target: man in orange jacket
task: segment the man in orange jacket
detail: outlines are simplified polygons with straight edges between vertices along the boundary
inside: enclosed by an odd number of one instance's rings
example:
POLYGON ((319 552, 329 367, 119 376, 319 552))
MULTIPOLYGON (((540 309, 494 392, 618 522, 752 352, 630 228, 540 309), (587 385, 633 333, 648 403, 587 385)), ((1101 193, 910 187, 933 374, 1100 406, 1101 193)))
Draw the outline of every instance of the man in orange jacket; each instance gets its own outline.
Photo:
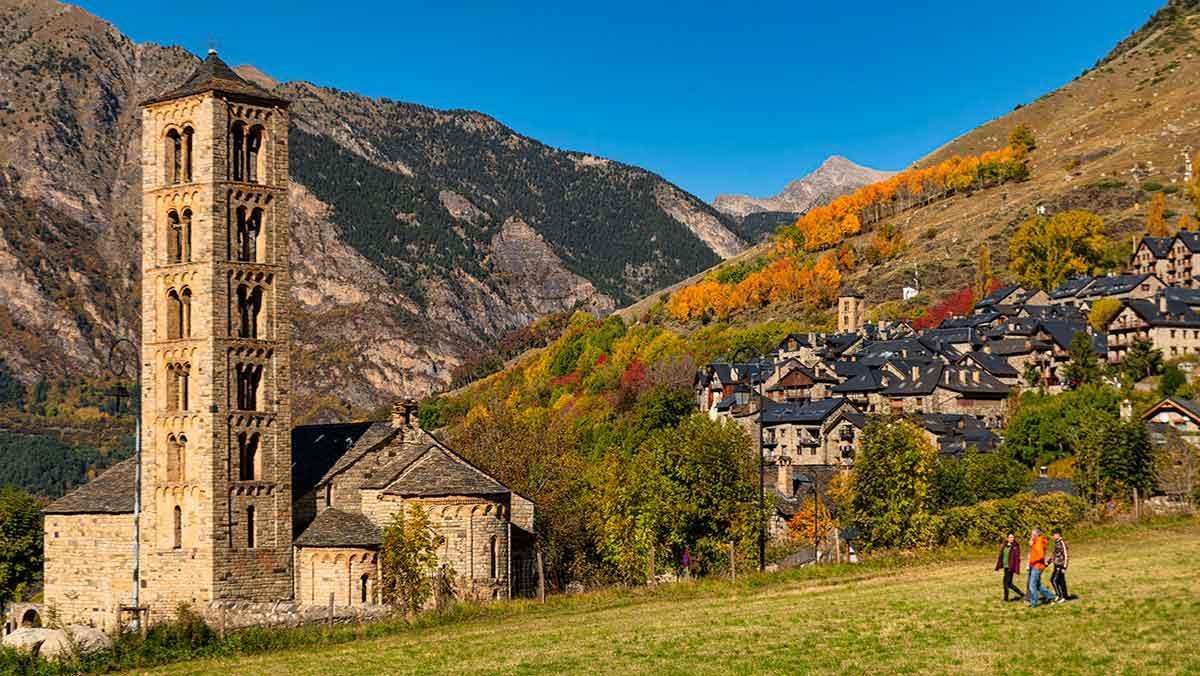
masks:
POLYGON ((1036 608, 1040 597, 1044 597, 1044 601, 1051 602, 1056 598, 1041 582, 1041 574, 1047 565, 1047 556, 1046 551, 1047 539, 1038 528, 1034 528, 1031 533, 1029 556, 1028 583, 1027 598, 1031 607, 1036 608))

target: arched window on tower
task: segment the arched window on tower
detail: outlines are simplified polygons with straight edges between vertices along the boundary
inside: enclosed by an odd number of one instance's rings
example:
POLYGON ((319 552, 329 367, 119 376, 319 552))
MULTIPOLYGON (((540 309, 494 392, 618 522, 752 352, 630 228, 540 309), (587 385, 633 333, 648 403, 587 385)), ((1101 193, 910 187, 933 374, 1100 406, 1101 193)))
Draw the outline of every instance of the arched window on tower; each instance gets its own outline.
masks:
POLYGON ((182 180, 185 182, 192 182, 193 178, 193 163, 192 159, 194 131, 189 125, 183 129, 182 142, 182 180))
POLYGON ((167 305, 167 339, 170 340, 180 339, 183 335, 184 317, 184 306, 179 294, 176 290, 173 289, 168 292, 167 305))
POLYGON ((166 179, 168 183, 176 184, 181 182, 181 176, 183 160, 182 155, 182 140, 178 130, 172 129, 167 132, 165 140, 165 150, 164 154, 166 169, 166 179))
POLYGON ((363 574, 360 578, 360 600, 361 604, 365 605, 368 603, 369 583, 369 574, 363 574))
POLYGON ((246 509, 246 522, 247 544, 248 548, 255 548, 255 508, 249 505, 246 509))
POLYGON ((179 248, 181 261, 192 262, 192 211, 189 209, 184 209, 182 215, 180 246, 179 248))
POLYGON ((237 392, 237 402, 238 410, 253 411, 259 410, 261 380, 263 367, 255 364, 237 364, 236 368, 237 392))
POLYGON ((183 534, 182 511, 180 506, 176 505, 173 511, 173 549, 182 549, 182 544, 183 534))
POLYGON ((178 376, 176 370, 176 364, 168 364, 166 376, 164 404, 164 408, 169 411, 174 411, 178 409, 179 397, 178 387, 179 383, 178 376))
POLYGON ((243 433, 238 434, 239 454, 239 480, 245 481, 260 480, 262 476, 259 448, 260 436, 256 433, 243 433))
POLYGON ((172 211, 167 214, 167 230, 166 234, 168 263, 179 263, 183 261, 184 243, 184 229, 179 215, 176 211, 172 211))
POLYGON ((175 371, 177 383, 176 389, 178 398, 178 409, 184 411, 189 410, 189 386, 190 364, 175 364, 175 371))
POLYGON ((181 329, 182 337, 190 337, 192 333, 191 320, 191 313, 192 293, 189 288, 184 288, 180 296, 181 307, 182 311, 181 318, 181 329))
POLYGON ((250 212, 246 225, 246 253, 243 260, 254 262, 263 262, 264 258, 260 252, 260 242, 262 233, 263 211, 261 208, 254 208, 250 212))
POLYGON ((185 455, 185 451, 186 437, 170 435, 167 439, 167 446, 165 476, 165 481, 173 483, 182 481, 184 475, 183 470, 183 466, 185 455))
POLYGON ((243 122, 238 121, 233 124, 230 131, 229 154, 229 176, 232 180, 240 181, 244 180, 245 135, 246 135, 245 126, 243 122))
POLYGON ((243 338, 257 338, 260 333, 260 316, 262 307, 263 291, 261 287, 251 288, 245 285, 239 285, 236 294, 236 298, 238 314, 238 327, 237 336, 243 338))
POLYGON ((263 173, 260 166, 261 158, 261 151, 264 140, 264 131, 263 127, 256 125, 249 130, 246 142, 246 153, 247 181, 254 183, 258 183, 262 182, 263 173))

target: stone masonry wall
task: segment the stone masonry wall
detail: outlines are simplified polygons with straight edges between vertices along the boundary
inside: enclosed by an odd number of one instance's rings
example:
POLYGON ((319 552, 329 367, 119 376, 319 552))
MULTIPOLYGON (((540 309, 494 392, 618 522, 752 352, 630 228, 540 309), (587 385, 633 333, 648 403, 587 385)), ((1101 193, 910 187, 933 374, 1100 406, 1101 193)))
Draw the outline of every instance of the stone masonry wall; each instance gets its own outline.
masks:
POLYGON ((131 514, 119 515, 89 514, 85 515, 46 515, 44 552, 45 558, 44 583, 45 606, 55 612, 62 624, 86 624, 109 632, 118 627, 118 607, 132 601, 133 543, 133 519, 131 514))

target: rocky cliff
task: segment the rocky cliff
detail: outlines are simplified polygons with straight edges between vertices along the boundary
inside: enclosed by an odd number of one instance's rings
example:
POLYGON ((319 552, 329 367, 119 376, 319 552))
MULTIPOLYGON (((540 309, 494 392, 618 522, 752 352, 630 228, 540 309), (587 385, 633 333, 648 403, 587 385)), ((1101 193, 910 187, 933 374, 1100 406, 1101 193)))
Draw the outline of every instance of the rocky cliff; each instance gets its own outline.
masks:
MULTIPOLYGON (((611 160, 550 148, 474 111, 444 111, 294 82, 279 84, 248 65, 240 73, 292 101, 293 242, 301 416, 330 417, 441 387, 457 363, 505 331, 527 324, 545 313, 581 308, 601 312, 695 273, 745 248, 730 218, 648 171, 611 160)), ((140 101, 179 83, 195 68, 196 57, 179 48, 132 42, 115 27, 80 9, 50 0, 0 0, 0 277, 0 357, 27 383, 42 375, 81 375, 101 371, 113 337, 137 335, 140 199, 140 101)))

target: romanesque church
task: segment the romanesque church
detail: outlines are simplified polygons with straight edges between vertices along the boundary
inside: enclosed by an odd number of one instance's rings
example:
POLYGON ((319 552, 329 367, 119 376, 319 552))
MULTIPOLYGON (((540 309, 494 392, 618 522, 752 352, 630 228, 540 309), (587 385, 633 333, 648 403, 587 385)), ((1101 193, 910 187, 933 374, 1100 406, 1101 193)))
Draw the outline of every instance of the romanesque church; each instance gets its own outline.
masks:
POLYGON ((411 402, 399 404, 388 421, 293 427, 290 406, 294 386, 290 367, 288 102, 241 78, 212 52, 182 86, 142 104, 142 223, 141 468, 130 458, 45 509, 45 605, 63 621, 111 629, 137 611, 164 620, 183 602, 201 610, 218 602, 293 602, 366 607, 380 602, 376 586, 383 524, 413 503, 423 507, 446 540, 438 559, 454 573, 456 593, 471 598, 505 598, 514 593, 514 565, 525 561, 532 546, 533 505, 420 429, 411 402))

